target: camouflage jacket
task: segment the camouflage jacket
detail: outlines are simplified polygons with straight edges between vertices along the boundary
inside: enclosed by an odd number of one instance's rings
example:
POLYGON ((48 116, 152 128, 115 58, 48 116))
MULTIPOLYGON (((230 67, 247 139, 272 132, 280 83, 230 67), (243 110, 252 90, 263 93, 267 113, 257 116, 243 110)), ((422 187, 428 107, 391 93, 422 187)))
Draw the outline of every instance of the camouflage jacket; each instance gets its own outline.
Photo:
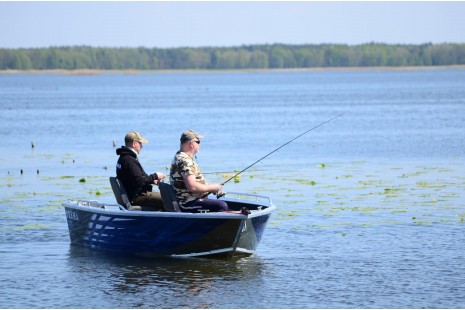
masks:
POLYGON ((191 193, 186 187, 184 181, 183 176, 188 175, 195 175, 196 181, 203 184, 206 184, 206 182, 200 168, 193 158, 186 153, 179 150, 174 157, 171 165, 170 172, 170 183, 174 188, 178 201, 183 205, 184 205, 198 198, 202 197, 205 193, 191 193))

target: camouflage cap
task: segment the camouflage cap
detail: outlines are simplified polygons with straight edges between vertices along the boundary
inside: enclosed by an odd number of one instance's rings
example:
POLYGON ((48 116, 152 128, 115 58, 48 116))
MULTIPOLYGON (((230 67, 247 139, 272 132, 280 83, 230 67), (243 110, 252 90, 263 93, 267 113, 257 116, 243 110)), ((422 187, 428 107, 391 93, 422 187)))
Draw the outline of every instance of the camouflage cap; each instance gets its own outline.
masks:
POLYGON ((147 144, 148 142, 149 141, 144 138, 143 138, 139 132, 134 131, 129 133, 125 136, 125 144, 130 143, 133 141, 137 141, 143 144, 147 144))
POLYGON ((199 140, 203 138, 203 136, 196 133, 195 131, 191 130, 187 130, 183 132, 180 139, 181 143, 182 143, 195 139, 199 139, 199 140))

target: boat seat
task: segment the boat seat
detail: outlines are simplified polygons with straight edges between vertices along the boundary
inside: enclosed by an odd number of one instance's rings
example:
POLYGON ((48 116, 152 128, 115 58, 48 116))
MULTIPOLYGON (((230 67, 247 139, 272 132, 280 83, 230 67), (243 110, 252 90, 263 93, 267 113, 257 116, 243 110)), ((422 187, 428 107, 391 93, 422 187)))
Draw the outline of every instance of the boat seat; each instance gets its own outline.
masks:
POLYGON ((174 189, 170 184, 163 182, 159 182, 158 184, 160 193, 162 198, 165 209, 169 212, 181 212, 180 206, 178 201, 177 200, 174 189))
POLYGON ((112 189, 118 204, 119 204, 125 208, 125 209, 133 211, 139 211, 143 209, 139 206, 133 206, 130 202, 128 198, 127 193, 122 184, 116 177, 111 177, 109 178, 112 189))

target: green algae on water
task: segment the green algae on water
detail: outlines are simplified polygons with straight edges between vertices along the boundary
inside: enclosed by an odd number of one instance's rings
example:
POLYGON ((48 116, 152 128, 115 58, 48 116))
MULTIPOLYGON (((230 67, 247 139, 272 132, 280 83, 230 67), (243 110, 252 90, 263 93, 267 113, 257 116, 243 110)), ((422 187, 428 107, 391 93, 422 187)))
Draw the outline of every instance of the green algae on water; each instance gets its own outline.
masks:
POLYGON ((17 230, 29 230, 42 229, 46 229, 47 227, 43 225, 34 223, 35 224, 28 224, 14 229, 17 230))

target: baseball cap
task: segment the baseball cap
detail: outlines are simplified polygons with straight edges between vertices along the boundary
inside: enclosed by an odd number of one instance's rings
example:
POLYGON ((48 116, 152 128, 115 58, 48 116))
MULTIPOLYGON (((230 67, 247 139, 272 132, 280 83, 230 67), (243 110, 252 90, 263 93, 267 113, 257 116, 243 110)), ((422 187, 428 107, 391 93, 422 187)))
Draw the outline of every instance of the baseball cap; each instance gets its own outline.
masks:
POLYGON ((130 143, 133 141, 137 141, 143 144, 147 144, 148 142, 148 140, 142 137, 140 133, 135 131, 128 133, 125 137, 125 143, 130 143))
POLYGON ((203 136, 198 134, 194 131, 189 129, 183 132, 180 139, 181 143, 195 139, 199 139, 199 140, 203 138, 203 136))

